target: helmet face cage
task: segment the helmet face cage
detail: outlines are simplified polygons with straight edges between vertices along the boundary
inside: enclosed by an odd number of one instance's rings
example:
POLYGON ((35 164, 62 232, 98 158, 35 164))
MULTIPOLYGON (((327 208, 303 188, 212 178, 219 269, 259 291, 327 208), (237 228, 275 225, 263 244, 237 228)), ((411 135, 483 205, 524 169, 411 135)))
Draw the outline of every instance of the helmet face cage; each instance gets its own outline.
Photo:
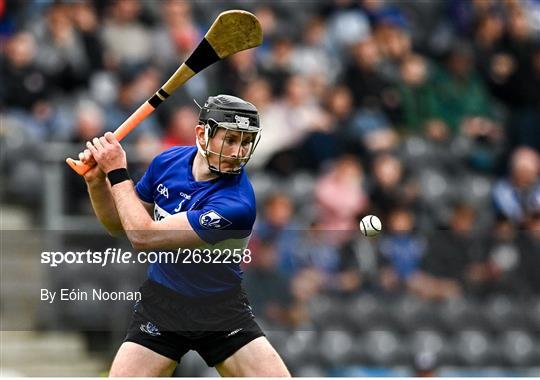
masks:
MULTIPOLYGON (((209 119, 207 124, 205 124, 205 148, 203 149, 199 146, 199 149, 206 158, 210 171, 219 174, 240 174, 243 168, 250 159, 259 142, 261 136, 259 127, 251 128, 248 130, 240 129, 236 123, 218 122, 213 119, 209 119), (224 149, 227 138, 234 131, 240 132, 238 147, 235 155, 227 155, 223 154, 224 149), (211 150, 210 145, 210 141, 217 134, 218 128, 224 129, 225 133, 218 151, 211 150), (227 170, 222 169, 222 164, 224 158, 238 162, 238 166, 227 170), (254 135, 253 139, 249 144, 244 155, 241 155, 243 146, 243 140, 246 133, 254 135), (218 156, 218 166, 212 165, 210 161, 210 155, 218 156)), ((199 144, 197 140, 197 146, 199 144)))
POLYGON ((205 127, 205 147, 203 149, 198 140, 196 142, 200 153, 206 158, 208 165, 210 171, 219 174, 240 174, 243 168, 251 157, 260 139, 260 135, 259 118, 257 110, 252 104, 234 96, 226 95, 220 95, 213 97, 209 97, 205 104, 201 109, 199 117, 199 123, 205 127), (230 155, 224 155, 225 145, 229 136, 234 132, 239 132, 240 139, 238 149, 235 153, 226 152, 230 155), (221 142, 221 146, 215 151, 211 150, 210 145, 211 139, 215 137, 219 128, 225 129, 225 133, 221 142), (224 160, 231 161, 239 164, 233 168, 225 170, 222 164, 224 160), (250 134, 254 137, 246 148, 243 144, 243 140, 246 133, 250 134), (218 157, 217 167, 210 162, 210 155, 218 157))

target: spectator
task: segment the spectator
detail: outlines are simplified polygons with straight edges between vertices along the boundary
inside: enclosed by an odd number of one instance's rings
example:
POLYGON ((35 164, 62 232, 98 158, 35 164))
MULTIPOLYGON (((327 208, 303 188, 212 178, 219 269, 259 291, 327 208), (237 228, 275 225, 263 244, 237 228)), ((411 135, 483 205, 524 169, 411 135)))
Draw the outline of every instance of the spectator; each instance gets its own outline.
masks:
POLYGON ((509 93, 512 75, 515 71, 515 63, 512 57, 504 52, 502 48, 502 40, 504 29, 504 24, 502 19, 497 13, 491 12, 479 18, 476 23, 474 37, 474 44, 476 68, 488 85, 492 94, 504 101, 514 101, 510 98, 514 95, 509 93))
POLYGON ((508 140, 508 145, 513 148, 523 145, 529 146, 540 152, 540 134, 537 133, 537 127, 540 123, 540 44, 533 51, 530 60, 531 72, 525 75, 523 85, 519 89, 523 98, 516 96, 514 98, 517 104, 511 118, 508 122, 507 136, 508 140))
MULTIPOLYGON (((75 124, 73 132, 72 141, 83 145, 86 141, 90 141, 95 137, 103 134, 105 129, 105 119, 104 112, 94 103, 90 101, 82 101, 77 107, 75 111, 75 124)), ((63 168, 67 174, 66 183, 66 195, 64 206, 68 214, 73 214, 84 213, 89 214, 93 212, 90 204, 86 201, 87 193, 86 184, 67 166, 63 168)))
POLYGON ((47 10, 47 16, 44 24, 37 24, 35 33, 38 49, 36 60, 38 64, 60 90, 69 93, 87 85, 92 69, 90 55, 94 52, 85 50, 90 45, 85 45, 84 40, 76 28, 71 14, 72 10, 70 5, 59 3, 54 3, 47 10))
POLYGON ((248 295, 255 314, 268 322, 277 324, 281 326, 286 326, 292 323, 292 314, 290 309, 292 305, 292 299, 290 288, 289 279, 282 274, 277 269, 278 256, 275 245, 272 240, 261 242, 254 254, 256 261, 246 269, 243 285, 248 295))
POLYGON ((457 138, 454 145, 454 153, 456 158, 461 157, 465 160, 466 164, 476 171, 487 173, 494 173, 499 159, 503 152, 503 132, 500 126, 489 119, 481 117, 468 117, 463 119, 460 128, 460 134, 457 138))
POLYGON ((377 43, 381 50, 382 60, 380 69, 387 80, 393 83, 397 82, 399 75, 399 69, 404 60, 412 53, 412 44, 410 36, 406 29, 407 23, 406 19, 397 8, 388 8, 376 15, 374 20, 375 26, 373 34, 377 43))
POLYGON ((503 216, 499 216, 490 231, 485 243, 485 247, 480 253, 480 257, 475 259, 476 263, 471 266, 467 274, 469 280, 473 291, 479 295, 484 296, 492 294, 506 294, 515 296, 523 292, 525 284, 519 269, 522 267, 522 255, 523 255, 518 244, 518 233, 510 220, 503 216))
POLYGON ((286 195, 280 193, 276 193, 267 197, 264 203, 263 214, 261 218, 256 222, 254 237, 252 244, 255 252, 260 243, 265 241, 272 240, 277 251, 277 266, 278 270, 289 278, 295 270, 294 252, 299 240, 300 229, 293 217, 294 207, 292 200, 286 195))
POLYGON ((259 75, 259 68, 257 64, 254 50, 247 50, 233 55, 223 62, 223 64, 218 66, 218 73, 217 77, 219 82, 220 93, 225 93, 235 95, 239 95, 244 87, 245 87, 251 82, 257 79, 259 75))
POLYGON ((194 145, 195 141, 193 141, 193 131, 198 122, 198 115, 192 106, 182 106, 174 111, 170 118, 166 132, 162 140, 163 149, 167 149, 174 146, 187 146, 194 145))
POLYGON ((202 36, 200 29, 195 23, 192 17, 191 3, 186 1, 181 1, 167 0, 160 3, 161 16, 164 22, 154 29, 152 36, 152 54, 154 63, 163 70, 169 70, 176 69, 180 62, 188 58, 189 55, 198 44, 202 36))
POLYGON ((424 58, 420 55, 412 54, 403 60, 400 69, 400 73, 401 79, 399 87, 399 96, 401 120, 405 134, 422 135, 422 126, 426 123, 425 122, 432 118, 434 114, 434 101, 433 90, 429 82, 429 73, 428 64, 424 58))
POLYGON ((81 38, 88 60, 91 72, 93 73, 104 68, 104 51, 103 44, 100 37, 98 16, 94 7, 89 0, 82 0, 84 1, 74 3, 72 7, 72 12, 73 22, 81 38))
POLYGON ((349 139, 347 135, 347 129, 351 128, 353 107, 353 100, 350 90, 344 86, 338 86, 331 89, 326 96, 326 106, 331 121, 327 129, 321 129, 310 132, 298 147, 299 165, 313 173, 318 173, 324 165, 335 159, 340 155, 347 154, 355 155, 359 158, 363 156, 364 152, 361 145, 356 144, 349 139))
POLYGON ((275 41, 271 48, 270 52, 261 63, 261 69, 263 74, 269 81, 272 86, 273 94, 275 96, 282 96, 287 87, 288 77, 293 74, 293 70, 294 46, 291 39, 281 34, 275 41))
POLYGON ((367 209, 369 201, 365 191, 364 174, 361 164, 352 157, 348 156, 344 156, 336 161, 323 176, 318 179, 315 185, 314 193, 316 205, 318 212, 318 218, 321 222, 321 228, 325 230, 344 231, 351 231, 357 228, 356 220, 358 215, 367 209))
POLYGON ((395 131, 390 121, 383 112, 366 108, 363 108, 354 114, 351 125, 346 132, 351 142, 362 146, 362 149, 374 154, 382 152, 387 152, 397 148, 399 141, 399 137, 395 131))
POLYGON ((525 90, 525 95, 527 99, 527 103, 532 107, 538 109, 538 105, 540 104, 540 91, 539 87, 540 81, 540 44, 537 44, 534 49, 531 53, 529 60, 529 65, 531 70, 527 79, 525 90))
MULTIPOLYGON (((167 80, 171 74, 176 71, 180 63, 187 59, 202 39, 204 32, 200 26, 194 20, 191 2, 185 1, 166 0, 166 1, 157 2, 163 22, 156 25, 153 29, 151 35, 151 63, 160 70, 160 82, 167 80)), ((182 106, 194 99, 204 99, 207 95, 210 75, 209 71, 202 71, 192 78, 185 84, 175 91, 175 95, 159 108, 163 113, 173 113, 175 107, 182 106)))
POLYGON ((387 111, 395 108, 397 98, 389 82, 386 81, 378 71, 380 65, 382 61, 380 50, 374 38, 369 37, 354 45, 351 49, 351 53, 353 61, 345 69, 342 79, 342 83, 350 88, 357 108, 364 107, 373 110, 387 111))
POLYGON ((325 84, 334 83, 340 71, 340 62, 335 56, 335 49, 330 43, 326 26, 324 20, 318 17, 314 17, 308 21, 303 36, 302 43, 298 44, 294 52, 293 65, 293 71, 314 80, 318 78, 323 78, 325 84), (332 66, 332 70, 326 70, 332 66))
MULTIPOLYGON (((120 81, 117 98, 115 103, 108 105, 106 112, 106 130, 114 130, 120 125, 145 101, 152 96, 159 86, 159 77, 157 72, 153 67, 149 67, 145 65, 124 65, 119 73, 120 81)), ((134 140, 138 134, 145 132, 159 134, 159 125, 155 116, 150 114, 127 138, 127 142, 134 140)))
POLYGON ((496 211, 510 219, 514 224, 518 225, 524 222, 527 218, 527 214, 540 210, 540 159, 537 152, 530 148, 522 147, 515 150, 512 155, 510 163, 510 173, 508 178, 501 179, 493 186, 493 198, 496 211))
POLYGON ((372 202, 372 208, 379 214, 386 215, 394 209, 398 207, 406 207, 417 213, 418 213, 420 205, 418 186, 412 176, 406 173, 401 162, 395 156, 388 154, 381 154, 374 159, 372 172, 373 180, 373 185, 369 195, 372 202))
POLYGON ((383 236, 377 245, 380 252, 379 273, 380 286, 387 292, 405 291, 406 287, 406 283, 418 270, 425 251, 425 243, 422 238, 418 236, 414 230, 415 226, 414 214, 409 210, 405 208, 394 208, 389 213, 386 219, 388 228, 388 233, 383 236))
POLYGON ((324 10, 323 13, 329 16, 327 20, 329 36, 332 45, 336 46, 342 55, 351 46, 368 37, 371 30, 368 19, 353 1, 335 1, 330 10, 324 10))
POLYGON ((103 27, 103 39, 106 51, 107 63, 107 67, 112 68, 117 68, 123 64, 137 64, 148 62, 152 55, 152 43, 150 31, 138 20, 141 13, 141 3, 136 0, 117 0, 112 4, 108 10, 109 12, 103 27))
POLYGON ((426 254, 423 259, 419 270, 408 280, 408 286, 411 292, 425 299, 448 299, 462 296, 467 287, 466 274, 474 257, 477 257, 479 247, 477 246, 478 238, 473 229, 475 217, 474 209, 466 205, 458 205, 454 207, 450 223, 450 230, 440 230, 433 234, 429 239, 426 250, 426 254))
POLYGON ((253 12, 259 21, 261 25, 261 27, 264 37, 263 43, 261 47, 262 53, 263 56, 268 53, 269 45, 273 45, 277 36, 279 35, 279 31, 281 26, 277 16, 274 10, 270 6, 266 5, 259 5, 253 12))
POLYGON ((507 28, 504 40, 504 49, 510 53, 516 60, 518 70, 522 75, 526 75, 530 68, 528 61, 534 45, 533 38, 526 14, 519 4, 508 12, 507 28))
POLYGON ((349 294, 358 290, 361 283, 361 279, 359 269, 359 265, 355 255, 354 247, 351 240, 347 239, 342 243, 341 231, 329 230, 325 229, 320 223, 314 222, 305 233, 299 244, 294 251, 294 256, 296 272, 306 271, 310 271, 317 274, 317 278, 321 280, 321 290, 339 294, 349 294))
MULTIPOLYGON (((247 84, 242 91, 242 98, 256 106, 259 112, 260 121, 266 137, 266 126, 270 129, 272 128, 267 119, 267 113, 274 100, 272 94, 271 84, 265 78, 261 77, 247 84)), ((257 153, 253 155, 250 161, 250 167, 255 168, 259 168, 265 164, 268 159, 269 150, 259 149, 263 147, 264 144, 257 147, 257 153)))
POLYGON ((310 96, 307 80, 301 76, 291 76, 285 83, 286 89, 284 97, 270 105, 265 112, 264 121, 268 127, 265 131, 265 144, 258 147, 257 155, 262 156, 258 159, 262 161, 272 159, 268 163, 270 169, 279 174, 293 174, 298 165, 295 153, 291 151, 310 131, 318 129, 326 129, 330 121, 316 100, 310 96))
POLYGON ((3 107, 8 107, 11 109, 21 109, 29 112, 37 102, 46 100, 50 95, 50 82, 48 77, 38 66, 35 59, 37 50, 35 39, 30 33, 24 32, 20 32, 11 37, 7 42, 5 51, 5 55, 1 61, 1 73, 3 83, 0 89, 0 100, 3 107))
POLYGON ((472 51, 467 43, 460 42, 455 44, 450 51, 446 59, 446 67, 435 72, 434 80, 435 114, 447 124, 453 132, 454 136, 459 132, 458 128, 463 119, 467 117, 478 116, 489 117, 492 113, 490 101, 483 83, 475 72, 472 51))

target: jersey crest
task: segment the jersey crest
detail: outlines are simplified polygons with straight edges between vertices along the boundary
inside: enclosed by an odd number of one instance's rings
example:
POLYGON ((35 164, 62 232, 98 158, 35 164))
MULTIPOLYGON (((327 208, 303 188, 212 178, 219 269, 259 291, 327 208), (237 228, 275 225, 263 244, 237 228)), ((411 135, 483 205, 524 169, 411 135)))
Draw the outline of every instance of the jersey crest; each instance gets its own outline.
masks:
POLYGON ((229 220, 222 216, 214 210, 209 210, 211 211, 206 212, 200 216, 199 221, 200 225, 212 229, 221 229, 227 227, 232 224, 229 220))

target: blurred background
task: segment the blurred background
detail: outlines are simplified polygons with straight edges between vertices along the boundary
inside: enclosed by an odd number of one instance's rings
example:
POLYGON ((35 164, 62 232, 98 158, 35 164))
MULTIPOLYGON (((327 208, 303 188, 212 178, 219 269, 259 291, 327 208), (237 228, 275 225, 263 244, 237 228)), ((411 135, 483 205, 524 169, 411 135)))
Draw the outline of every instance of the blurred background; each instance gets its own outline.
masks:
MULTIPOLYGON (((114 129, 159 87, 194 49, 220 10, 240 8, 254 12, 261 22, 265 36, 263 46, 231 57, 196 75, 125 140, 132 177, 139 178, 155 154, 174 145, 193 145, 198 109, 193 100, 203 103, 207 96, 224 93, 242 97, 259 107, 264 136, 247 170, 256 190, 259 210, 251 247, 255 260, 245 268, 245 287, 261 324, 295 376, 382 376, 437 375, 540 376, 540 0, 450 0, 204 1, 104 0, 58 1, 0 0, 0 113, 2 251, 1 255, 2 373, 14 375, 103 375, 122 339, 130 304, 77 302, 52 310, 38 301, 40 287, 136 289, 143 280, 145 268, 68 266, 52 271, 39 263, 40 251, 125 245, 106 236, 92 213, 84 182, 65 165, 64 158, 78 153, 86 140, 114 129), (385 231, 373 240, 359 236, 358 221, 366 214, 379 215, 385 231)), ((180 376, 216 376, 195 354, 187 354, 176 372, 180 376)))

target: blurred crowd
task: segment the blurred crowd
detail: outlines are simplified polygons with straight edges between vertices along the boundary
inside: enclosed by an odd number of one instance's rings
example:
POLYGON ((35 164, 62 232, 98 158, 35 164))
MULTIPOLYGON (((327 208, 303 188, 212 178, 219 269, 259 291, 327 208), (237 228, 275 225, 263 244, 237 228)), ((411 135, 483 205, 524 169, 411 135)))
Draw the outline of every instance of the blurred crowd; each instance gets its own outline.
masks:
MULTIPOLYGON (((258 195, 260 209, 252 243, 254 262, 246 268, 245 285, 258 313, 274 323, 296 326, 306 321, 309 301, 317 294, 355 295, 366 291, 391 295, 409 293, 428 300, 446 300, 468 295, 481 298, 500 293, 519 298, 540 293, 540 143, 540 0, 492 0, 416 1, 411 0, 245 1, 210 2, 121 0, 42 1, 0 0, 1 78, 0 94, 2 159, 3 202, 36 205, 43 187, 40 157, 50 142, 81 143, 118 126, 171 75, 196 46, 219 11, 237 8, 251 10, 261 21, 265 41, 260 48, 239 53, 195 76, 127 138, 134 176, 140 175, 155 154, 173 145, 193 145, 198 112, 194 99, 200 103, 209 95, 224 93, 240 96, 258 106, 264 135, 248 168, 258 195), (377 214, 383 221, 384 233, 374 239, 359 238, 358 222, 364 214, 377 214)), ((66 211, 77 214, 90 211, 83 182, 66 168, 66 211)))

